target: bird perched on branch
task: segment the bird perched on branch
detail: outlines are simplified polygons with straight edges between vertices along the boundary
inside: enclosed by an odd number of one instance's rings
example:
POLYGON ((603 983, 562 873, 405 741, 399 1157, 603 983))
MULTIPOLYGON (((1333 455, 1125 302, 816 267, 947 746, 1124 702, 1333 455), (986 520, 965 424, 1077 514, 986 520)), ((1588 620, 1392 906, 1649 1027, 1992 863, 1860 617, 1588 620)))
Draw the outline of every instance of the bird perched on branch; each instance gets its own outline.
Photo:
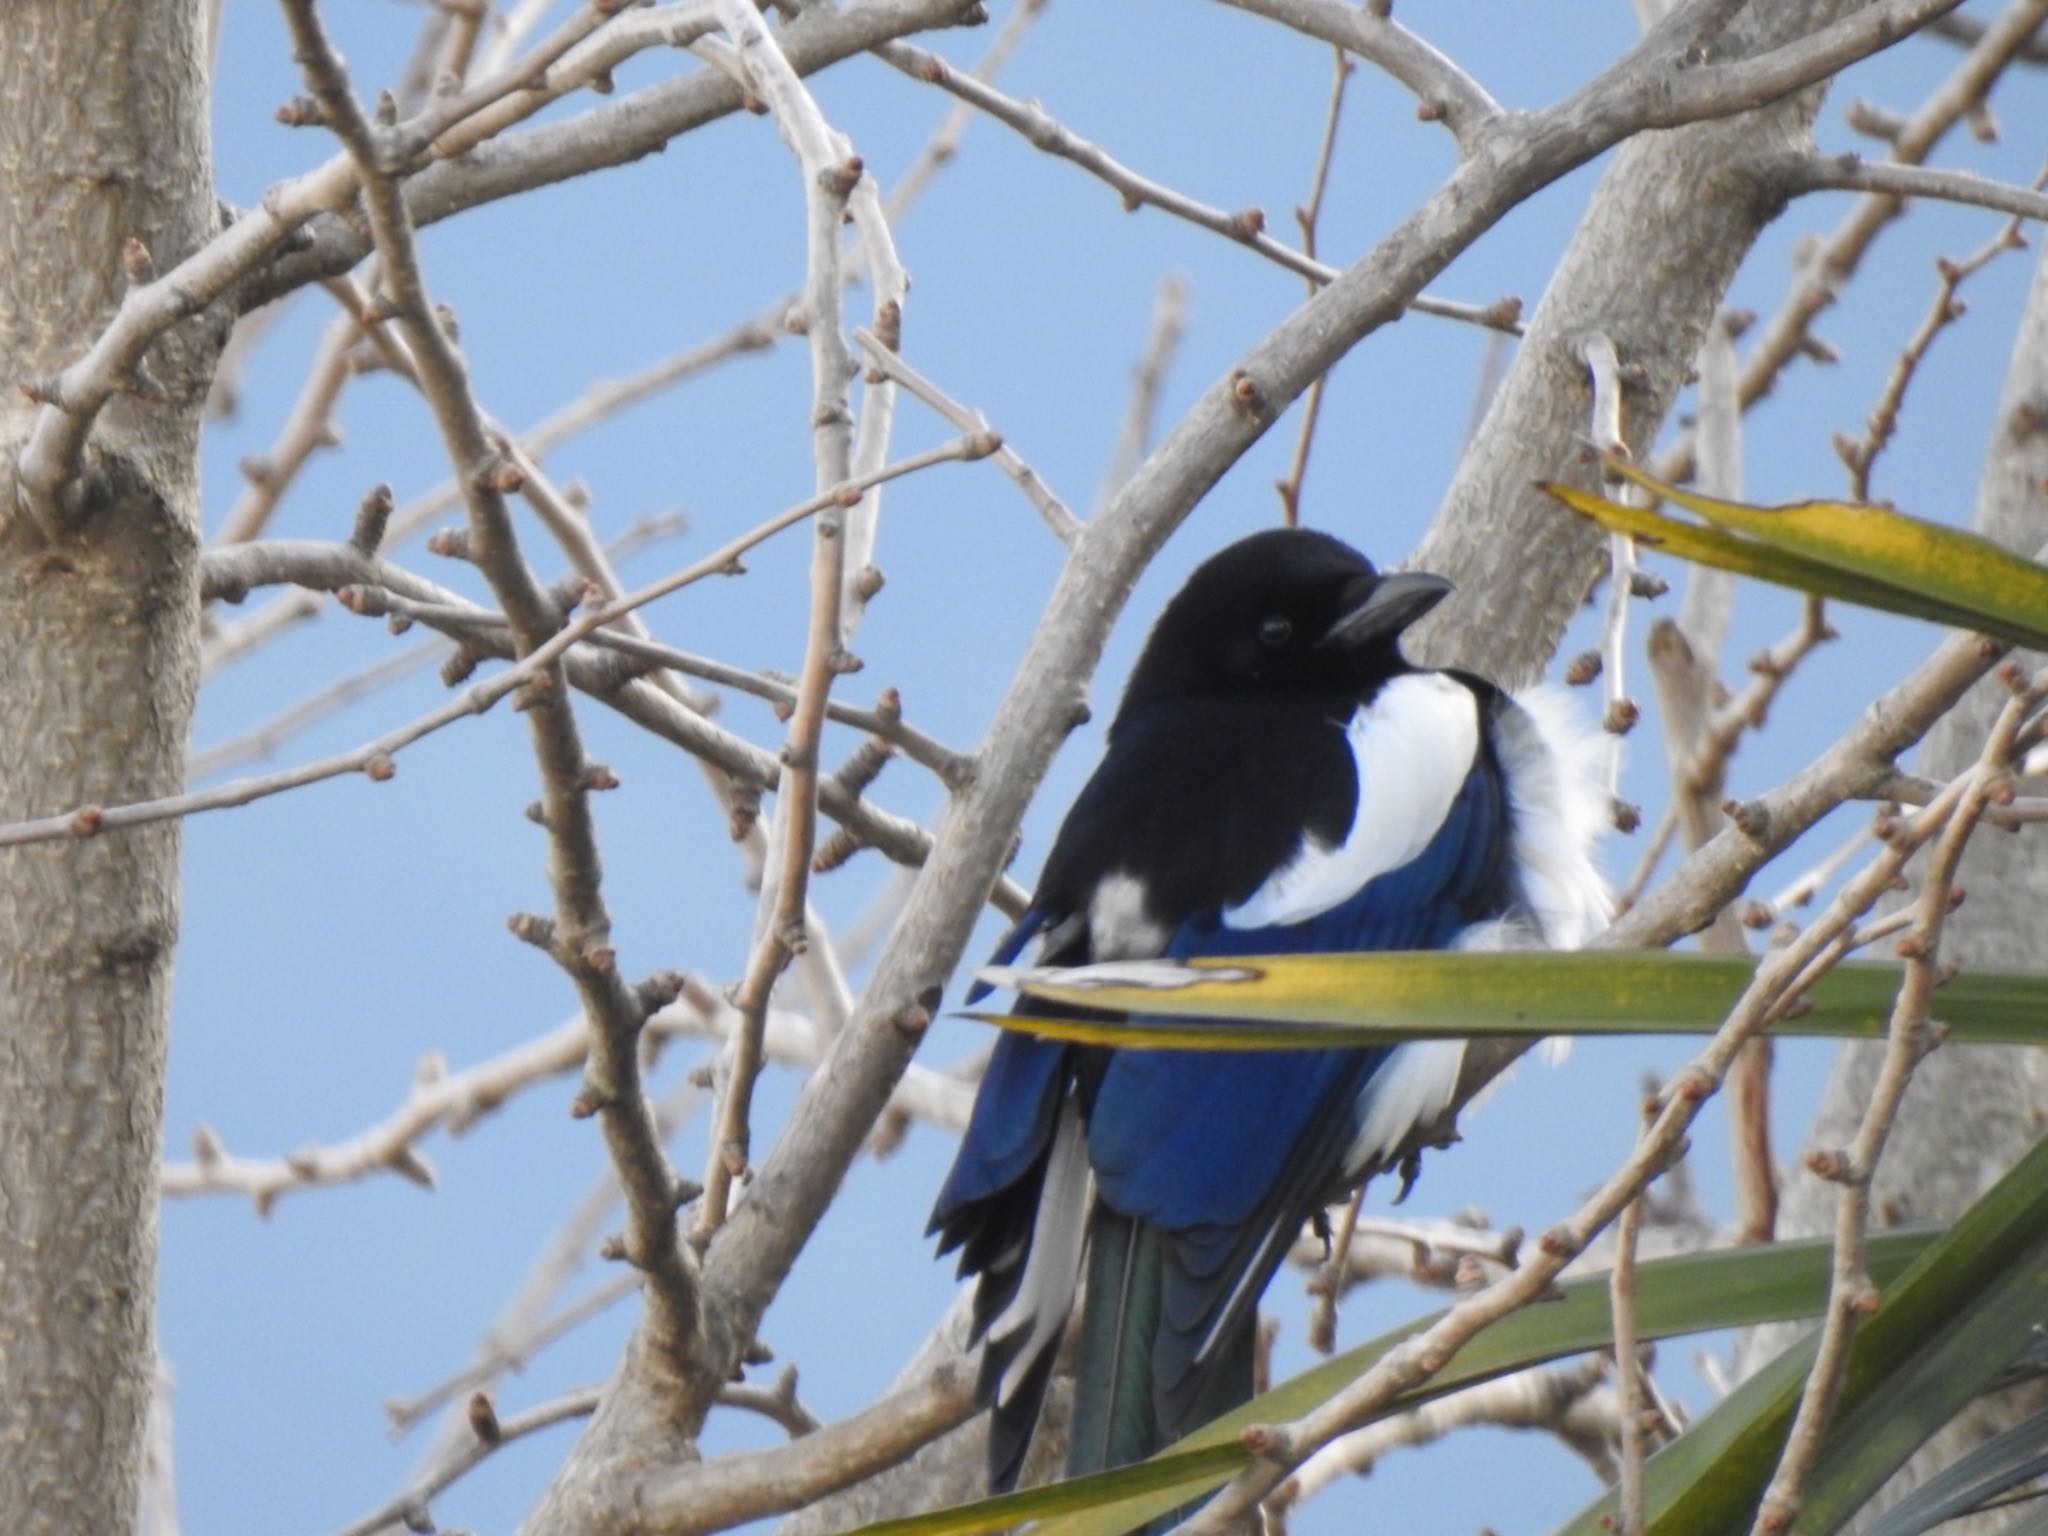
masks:
MULTIPOLYGON (((1148 638, 1108 734, 1106 754, 1061 826, 1031 906, 997 951, 1005 964, 1036 939, 1038 963, 1055 967, 1140 958, 1329 951, 1576 946, 1605 923, 1609 900, 1589 857, 1607 802, 1586 768, 1586 744, 1549 700, 1520 701, 1476 676, 1410 666, 1400 636, 1452 590, 1440 576, 1381 572, 1340 540, 1288 528, 1249 536, 1206 561, 1169 603, 1148 638)), ((1257 1301, 1302 1226, 1372 1172, 1407 1159, 1452 1102, 1463 1042, 1412 1043, 1389 1049, 1250 1053, 1106 1049, 1005 1032, 997 1045, 930 1228, 977 1281, 973 1331, 985 1341, 979 1396, 991 1408, 990 1483, 1006 1490, 1019 1474, 1077 1291, 1087 1290, 1068 1470, 1078 1474, 1140 1459, 1250 1397, 1257 1301)))

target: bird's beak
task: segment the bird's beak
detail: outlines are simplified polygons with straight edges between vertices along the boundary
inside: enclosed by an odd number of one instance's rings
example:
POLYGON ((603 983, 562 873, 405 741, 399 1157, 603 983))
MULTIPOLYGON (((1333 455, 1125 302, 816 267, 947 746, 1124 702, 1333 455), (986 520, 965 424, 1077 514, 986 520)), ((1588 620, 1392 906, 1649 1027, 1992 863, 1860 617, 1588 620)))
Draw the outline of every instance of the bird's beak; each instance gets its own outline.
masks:
POLYGON ((1443 577, 1423 572, 1400 572, 1379 579, 1367 597, 1333 624, 1321 644, 1356 649, 1396 636, 1442 601, 1453 589, 1453 584, 1443 577))

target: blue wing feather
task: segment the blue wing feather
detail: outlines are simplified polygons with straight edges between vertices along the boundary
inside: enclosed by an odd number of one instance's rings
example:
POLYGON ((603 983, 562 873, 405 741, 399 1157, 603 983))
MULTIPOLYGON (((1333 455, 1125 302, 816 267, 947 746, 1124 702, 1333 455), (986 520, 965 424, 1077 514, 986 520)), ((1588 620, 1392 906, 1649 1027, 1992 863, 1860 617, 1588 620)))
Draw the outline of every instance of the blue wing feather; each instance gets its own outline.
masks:
POLYGON ((1020 1180, 1041 1157, 1050 1141, 1067 1078, 1066 1044, 1008 1031, 999 1038, 986 1068, 958 1157, 936 1202, 927 1233, 938 1233, 969 1205, 992 1196, 1020 1180))
MULTIPOLYGON (((999 966, 1009 965, 1017 959, 1027 945, 1044 927, 1049 915, 1044 909, 1033 906, 1024 913, 999 942, 987 963, 999 966)), ((989 982, 977 980, 966 993, 964 1001, 966 1006, 972 1007, 990 995, 994 989, 989 982)))
MULTIPOLYGON (((1171 1241, 1163 1278, 1162 1321, 1153 1361, 1162 1418, 1171 1434, 1191 1426, 1172 1423, 1201 1388, 1195 1366, 1214 1342, 1230 1339, 1286 1251, 1284 1239, 1333 1193, 1361 1119, 1371 1080, 1389 1051, 1239 1053, 1119 1050, 1105 1067, 1089 1117, 1091 1154, 1103 1200, 1113 1208, 1165 1228, 1171 1241)), ((1245 929, 1229 928, 1213 913, 1187 921, 1173 936, 1167 953, 1176 957, 1446 947, 1466 927, 1496 909, 1507 837, 1499 774, 1482 752, 1437 833, 1413 861, 1370 881, 1349 900, 1300 923, 1245 929)))
MULTIPOLYGON (((1245 1222, 1278 1181, 1281 1167, 1308 1120, 1330 1113, 1334 1089, 1357 1090, 1385 1056, 1385 1051, 1224 1053, 1121 1050, 1106 1068, 1090 1118, 1091 1151, 1103 1192, 1118 1209, 1171 1227, 1245 1222), (1191 1106, 1225 1106, 1234 1112, 1190 1114, 1191 1106)), ((1505 835, 1497 776, 1482 764, 1470 773, 1437 835, 1414 860, 1369 882, 1351 900, 1301 923, 1244 929, 1229 928, 1210 913, 1181 925, 1168 946, 1172 957, 1442 948, 1480 915, 1473 903, 1493 881, 1505 835)))

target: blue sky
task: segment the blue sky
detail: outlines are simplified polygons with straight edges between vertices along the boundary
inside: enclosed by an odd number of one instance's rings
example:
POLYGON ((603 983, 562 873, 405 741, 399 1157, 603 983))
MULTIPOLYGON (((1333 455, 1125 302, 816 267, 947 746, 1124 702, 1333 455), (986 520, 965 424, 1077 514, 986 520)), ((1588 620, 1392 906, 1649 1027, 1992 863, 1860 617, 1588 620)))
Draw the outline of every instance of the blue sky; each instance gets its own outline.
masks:
MULTIPOLYGON (((545 961, 504 934, 506 915, 547 905, 542 836, 520 813, 535 791, 522 722, 503 710, 406 751, 390 784, 348 779, 190 823, 168 1113, 173 1157, 202 1122, 250 1157, 348 1137, 395 1107, 424 1051, 467 1066, 560 1023, 574 998, 545 961)), ((320 1533, 388 1498, 425 1441, 390 1442, 379 1406, 454 1370, 602 1162, 594 1126, 569 1120, 566 1080, 531 1091, 459 1139, 430 1138, 437 1193, 390 1178, 287 1198, 266 1222, 226 1197, 174 1203, 165 1212, 162 1345, 175 1376, 180 1495, 191 1530, 320 1533)), ((982 120, 897 234, 912 279, 905 356, 991 420, 1079 512, 1093 505, 1161 278, 1188 283, 1188 331, 1161 402, 1166 422, 1301 299, 1300 280, 1237 246, 1151 211, 1127 215, 1109 189, 982 120)), ((802 281, 801 185, 768 120, 739 116, 634 164, 435 226, 423 240, 429 285, 456 309, 480 400, 504 422, 530 424, 582 390, 717 334, 802 281)), ((1328 89, 1329 51, 1222 7, 1161 0, 1053 0, 1002 81, 1137 168, 1220 207, 1264 206, 1277 234, 1306 190, 1328 89)), ((1061 549, 992 465, 946 466, 889 491, 879 559, 889 578, 856 643, 868 666, 839 690, 861 704, 893 684, 915 723, 965 750, 981 736, 1057 569, 1061 549)), ((628 575, 651 579, 809 493, 808 359, 788 341, 651 401, 560 449, 549 469, 590 483, 602 530, 680 508, 691 532, 634 558, 628 575)), ((859 1165, 764 1327, 825 1418, 867 1402, 946 1308, 953 1282, 920 1234, 950 1145, 920 1128, 893 1158, 859 1165)), ((1307 484, 1306 518, 1396 562, 1413 546, 1454 470, 1488 340, 1469 326, 1414 317, 1373 337, 1336 370, 1307 484)), ((622 965, 739 976, 752 914, 739 863, 694 766, 590 705, 584 728, 624 783, 597 806, 622 965)), ((1426 1214, 1472 1206, 1538 1230, 1626 1153, 1641 1074, 1683 1059, 1676 1045, 1583 1046, 1564 1069, 1526 1069, 1426 1171, 1413 1202, 1426 1214)), ((1839 367, 1797 366, 1750 423, 1749 488, 1761 500, 1838 492, 1846 483, 1828 435, 1859 428, 1887 365, 1933 295, 1933 258, 1976 248, 1995 214, 1915 209, 1821 329, 1845 354, 1839 367)), ((1408 1530, 1543 1529, 1595 1491, 1585 1469, 1549 1441, 1490 1432, 1429 1455, 1403 1455, 1300 1517, 1311 1533, 1367 1518, 1408 1530)), ((2031 256, 2010 255, 1970 283, 1970 315, 1937 345, 1876 490, 1925 516, 1966 518, 2031 256)), ((1401 16, 1514 106, 1552 101, 1628 44, 1630 7, 1416 4, 1401 16)), ((1320 241, 1334 262, 1361 254, 1449 169, 1450 144, 1390 81, 1361 68, 1347 105, 1320 241)), ((417 495, 445 473, 428 414, 394 379, 354 381, 338 414, 345 445, 316 457, 272 525, 283 536, 340 537, 370 483, 417 495)), ((300 90, 274 7, 227 4, 214 120, 220 193, 240 205, 332 152, 321 132, 275 124, 272 108, 300 90)), ((1753 793, 1807 759, 1936 637, 1923 627, 1856 614, 1735 766, 1734 789, 1753 793)), ((794 668, 802 648, 807 544, 800 533, 760 549, 745 580, 702 585, 647 614, 662 640, 748 666, 794 668)), ((197 745, 236 735, 321 684, 391 653, 384 629, 332 610, 216 680, 201 700, 197 745)), ((1203 554, 1273 519, 1297 421, 1290 413, 1191 517, 1136 593, 1092 693, 1101 720, 1152 612, 1203 554)), ((239 415, 208 437, 205 511, 215 527, 239 491, 236 461, 273 441, 331 305, 317 290, 293 300, 251 361, 239 415)), ((820 104, 887 186, 906 168, 950 101, 865 57, 815 81, 820 104)), ((1521 208, 1433 285, 1452 298, 1536 297, 1590 190, 1596 165, 1521 208)), ((506 1451, 434 1506, 441 1525, 509 1532, 569 1446, 566 1429, 506 1451)), ((1854 95, 1909 110, 1959 57, 1948 44, 1914 42, 1856 71, 1822 112, 1824 146, 1866 149, 1839 122, 1854 95)), ((2018 75, 1999 90, 2000 145, 1954 136, 1938 160, 2024 181, 2048 132, 2039 75, 2018 75)), ((394 78, 422 13, 399 0, 350 0, 327 9, 361 87, 394 78)), ((507 1412, 605 1374, 631 1321, 622 1307, 545 1355, 499 1394, 507 1412)), ((288 762, 356 743, 433 706, 442 690, 429 673, 356 706, 283 749, 288 762)), ((1832 226, 1847 199, 1808 197, 1766 235, 1732 301, 1773 310, 1800 233, 1832 226)), ((1100 743, 1094 728, 1067 743, 1028 821, 1016 872, 1027 881, 1100 743)), ((891 876, 872 853, 817 885, 820 906, 843 929, 891 876)), ((1793 1145, 1825 1058, 1793 1046, 1780 1073, 1779 1135, 1793 1145)), ((1746 592, 1729 656, 1739 659, 1789 626, 1792 600, 1746 592)), ((1346 1307, 1346 1342, 1436 1303, 1384 1285, 1346 1307)), ((882 804, 928 819, 939 803, 932 781, 898 762, 875 789, 882 804)), ((1694 1167, 1711 1204, 1726 1211, 1725 1140, 1713 1111, 1695 1136, 1694 1167)), ((1627 793, 1660 803, 1654 721, 1630 742, 1627 793)), ((942 1065, 979 1044, 978 1026, 944 1021, 921 1058, 942 1065)), ((764 706, 734 697, 722 718, 771 747, 781 732, 764 706)), ((763 1082, 756 1137, 781 1123, 795 1079, 776 1070, 763 1082)), ((899 449, 929 447, 952 430, 906 400, 899 449)), ((1280 1284, 1284 1368, 1304 1363, 1298 1298, 1280 1284)), ((707 1448, 761 1442, 764 1425, 720 1415, 707 1448)), ((622 92, 697 64, 662 56, 621 71, 622 92)), ((987 43, 985 29, 920 40, 965 64, 987 43)), ((396 556, 454 586, 467 574, 411 545, 396 556)), ((1705 1394, 1676 1349, 1666 1378, 1697 1405, 1705 1394)), ((703 1162, 701 1118, 675 1144, 685 1170, 703 1162)), ((702 1058, 679 1047, 660 1066, 663 1089, 702 1058)), ((1636 849, 1616 838, 1607 862, 1624 874, 1636 849)))

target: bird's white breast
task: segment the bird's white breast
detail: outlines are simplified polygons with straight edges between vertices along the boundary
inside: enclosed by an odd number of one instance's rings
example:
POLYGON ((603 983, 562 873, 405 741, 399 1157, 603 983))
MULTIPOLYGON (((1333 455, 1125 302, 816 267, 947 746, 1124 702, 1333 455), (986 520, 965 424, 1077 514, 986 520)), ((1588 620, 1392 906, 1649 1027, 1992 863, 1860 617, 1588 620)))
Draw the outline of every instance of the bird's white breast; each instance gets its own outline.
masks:
POLYGON ((1394 678, 1352 716, 1345 730, 1357 773, 1358 799, 1353 822, 1342 844, 1323 848, 1309 842, 1246 901, 1222 914, 1226 926, 1243 929, 1301 922, 1342 904, 1371 880, 1416 858, 1440 829, 1472 766, 1478 746, 1478 700, 1470 689, 1443 673, 1421 672, 1394 678))

